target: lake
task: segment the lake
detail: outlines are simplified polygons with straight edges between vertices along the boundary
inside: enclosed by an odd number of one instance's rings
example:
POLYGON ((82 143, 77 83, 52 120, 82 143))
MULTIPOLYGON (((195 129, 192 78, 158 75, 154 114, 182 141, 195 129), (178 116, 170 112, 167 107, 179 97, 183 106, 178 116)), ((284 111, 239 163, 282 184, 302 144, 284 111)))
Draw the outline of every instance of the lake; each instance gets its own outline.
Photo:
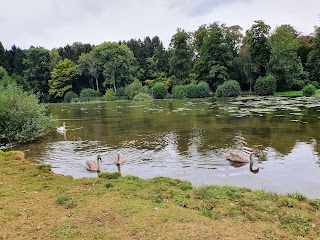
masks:
POLYGON ((66 134, 55 132, 42 139, 19 147, 18 150, 26 150, 26 156, 38 163, 51 164, 54 172, 59 174, 70 175, 76 178, 87 177, 96 177, 97 173, 88 172, 85 168, 85 160, 95 159, 99 153, 102 157, 102 171, 118 171, 113 161, 117 152, 122 151, 126 157, 126 162, 121 169, 123 175, 134 175, 144 178, 152 178, 158 176, 166 176, 190 181, 194 186, 211 185, 229 185, 254 189, 261 189, 281 193, 300 193, 310 198, 320 198, 320 162, 319 158, 320 144, 320 99, 316 98, 245 97, 225 100, 219 99, 170 100, 146 102, 111 102, 68 104, 53 104, 48 107, 50 113, 59 118, 58 125, 66 124, 66 134), (261 150, 265 158, 254 158, 254 164, 252 168, 247 164, 235 164, 225 160, 224 154, 235 150, 246 155, 254 150, 261 150))

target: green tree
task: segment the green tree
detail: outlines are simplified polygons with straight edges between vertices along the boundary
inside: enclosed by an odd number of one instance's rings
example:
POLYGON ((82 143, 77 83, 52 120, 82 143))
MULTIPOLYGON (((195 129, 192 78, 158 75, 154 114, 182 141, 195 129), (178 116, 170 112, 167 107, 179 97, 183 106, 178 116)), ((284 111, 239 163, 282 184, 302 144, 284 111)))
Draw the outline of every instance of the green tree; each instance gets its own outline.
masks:
POLYGON ((64 60, 59 61, 53 70, 52 70, 50 74, 51 76, 51 80, 49 80, 49 94, 55 98, 62 98, 65 94, 67 92, 72 89, 72 82, 75 77, 77 74, 77 67, 72 61, 68 59, 64 59, 64 60))
POLYGON ((52 70, 61 59, 62 61, 62 57, 59 54, 58 49, 54 48, 49 52, 50 58, 50 66, 52 70))
POLYGON ((316 81, 320 83, 320 70, 319 72, 320 66, 320 27, 316 27, 315 30, 315 36, 313 42, 313 47, 311 52, 309 53, 307 63, 307 68, 309 72, 309 79, 312 81, 316 81))
POLYGON ((10 50, 6 51, 5 56, 6 60, 6 64, 5 67, 10 75, 14 73, 20 75, 23 73, 24 68, 23 64, 23 60, 25 57, 25 51, 20 49, 20 48, 13 45, 10 50))
POLYGON ((6 67, 5 66, 5 50, 0 40, 0 66, 6 67))
POLYGON ((92 46, 89 44, 84 44, 80 42, 75 42, 71 45, 66 45, 65 47, 61 47, 58 49, 59 55, 63 58, 61 59, 67 58, 74 62, 74 63, 78 63, 79 57, 83 54, 89 53, 92 49, 92 46))
POLYGON ((178 28, 176 34, 174 34, 171 40, 170 47, 171 55, 169 60, 170 70, 170 74, 174 75, 177 79, 179 81, 175 83, 177 84, 181 84, 185 82, 193 66, 194 52, 191 40, 191 34, 182 29, 178 28))
POLYGON ((270 26, 266 24, 261 20, 256 20, 250 29, 246 31, 246 35, 245 40, 248 47, 251 59, 252 65, 251 63, 252 68, 251 70, 254 81, 260 76, 265 76, 267 71, 267 65, 269 61, 271 53, 270 44, 269 46, 268 38, 270 30, 270 26))
POLYGON ((97 91, 99 91, 99 71, 98 67, 96 63, 96 60, 94 56, 94 54, 92 51, 86 54, 82 54, 79 59, 79 63, 80 71, 85 77, 88 76, 90 80, 89 79, 90 84, 92 87, 93 90, 95 85, 97 91))
POLYGON ((98 46, 93 49, 92 52, 95 61, 94 63, 100 75, 102 75, 104 79, 103 85, 113 87, 114 91, 116 91, 118 87, 123 87, 131 82, 135 79, 137 72, 138 67, 137 62, 131 50, 125 45, 120 45, 114 42, 104 42, 98 46))
POLYGON ((51 68, 50 61, 51 63, 49 51, 41 47, 32 47, 26 52, 26 57, 23 62, 25 70, 24 71, 24 75, 29 83, 34 93, 36 93, 41 101, 49 101, 49 88, 48 81, 50 77, 51 68))
POLYGON ((300 81, 303 74, 303 67, 300 59, 297 53, 299 47, 299 43, 297 37, 297 33, 294 28, 289 25, 282 25, 277 27, 273 34, 272 34, 270 38, 271 54, 270 61, 268 65, 268 70, 275 78, 277 82, 277 90, 282 91, 291 90, 294 81, 300 81))
MULTIPOLYGON (((198 79, 205 81, 210 85, 211 89, 214 89, 229 78, 229 71, 232 64, 233 54, 233 47, 235 48, 231 42, 230 37, 226 38, 227 37, 226 30, 227 29, 225 25, 221 25, 216 22, 209 25, 206 29, 206 33, 204 36, 204 28, 201 29, 203 39, 198 58, 195 64, 195 71, 198 75, 198 79)), ((200 46, 198 42, 199 48, 200 46)))

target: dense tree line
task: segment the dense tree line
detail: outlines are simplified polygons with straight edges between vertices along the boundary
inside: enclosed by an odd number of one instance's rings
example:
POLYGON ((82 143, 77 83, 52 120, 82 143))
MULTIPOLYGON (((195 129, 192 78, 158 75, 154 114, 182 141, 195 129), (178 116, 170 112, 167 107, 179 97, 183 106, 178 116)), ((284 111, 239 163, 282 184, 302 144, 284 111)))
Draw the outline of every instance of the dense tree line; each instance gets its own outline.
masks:
POLYGON ((189 96, 199 84, 201 90, 206 83, 213 93, 218 87, 227 82, 227 85, 239 84, 242 91, 253 92, 256 80, 260 79, 257 86, 268 86, 262 81, 275 81, 274 87, 277 91, 300 90, 305 86, 310 83, 319 88, 320 80, 320 28, 316 27, 313 34, 306 36, 300 34, 291 25, 282 25, 273 30, 263 21, 256 21, 243 35, 243 30, 239 25, 231 26, 217 22, 201 26, 192 33, 179 28, 172 38, 167 50, 158 36, 141 39, 130 39, 129 41, 105 42, 97 46, 76 42, 71 45, 50 50, 40 47, 32 46, 28 49, 24 50, 14 45, 9 49, 5 49, 0 41, 0 80, 13 81, 26 90, 35 93, 42 102, 51 102, 62 101, 68 92, 67 97, 80 95, 81 91, 91 89, 99 94, 105 94, 113 99, 119 97, 133 98, 132 94, 147 93, 163 97, 164 93, 174 96, 189 96), (180 91, 190 91, 181 95, 180 91), (157 95, 161 88, 163 94, 157 95))

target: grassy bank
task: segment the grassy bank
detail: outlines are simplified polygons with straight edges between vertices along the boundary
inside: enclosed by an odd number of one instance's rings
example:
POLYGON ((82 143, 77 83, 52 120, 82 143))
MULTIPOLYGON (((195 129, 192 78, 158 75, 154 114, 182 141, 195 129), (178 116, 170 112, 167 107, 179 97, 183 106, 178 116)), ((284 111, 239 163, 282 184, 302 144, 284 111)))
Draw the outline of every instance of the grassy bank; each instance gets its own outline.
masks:
POLYGON ((65 176, 53 174, 50 170, 50 166, 42 165, 34 165, 25 160, 21 152, 9 153, 0 152, 0 239, 303 239, 320 239, 320 199, 310 200, 299 194, 280 195, 263 191, 252 191, 244 188, 208 186, 194 189, 189 182, 161 177, 145 180, 132 176, 115 179, 110 179, 113 175, 102 174, 101 178, 89 179, 75 179, 65 176))
MULTIPOLYGON (((274 96, 289 97, 299 97, 303 96, 303 92, 301 91, 288 91, 286 92, 278 92, 274 93, 274 96)), ((320 89, 316 90, 315 94, 316 96, 320 96, 320 89)))

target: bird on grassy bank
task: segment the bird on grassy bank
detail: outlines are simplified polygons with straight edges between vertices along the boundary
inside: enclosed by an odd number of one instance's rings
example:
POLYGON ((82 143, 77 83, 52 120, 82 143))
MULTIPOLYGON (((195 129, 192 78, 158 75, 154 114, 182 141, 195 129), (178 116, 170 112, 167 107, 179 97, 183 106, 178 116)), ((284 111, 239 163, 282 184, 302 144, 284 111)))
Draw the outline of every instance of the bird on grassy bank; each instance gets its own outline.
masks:
POLYGON ((98 154, 96 162, 95 160, 87 160, 86 163, 86 168, 88 171, 99 172, 101 171, 100 166, 100 162, 102 162, 101 156, 99 155, 98 154))
POLYGON ((115 158, 114 163, 117 165, 118 171, 121 175, 121 171, 120 166, 124 164, 125 162, 125 155, 122 153, 120 153, 118 152, 115 158))

